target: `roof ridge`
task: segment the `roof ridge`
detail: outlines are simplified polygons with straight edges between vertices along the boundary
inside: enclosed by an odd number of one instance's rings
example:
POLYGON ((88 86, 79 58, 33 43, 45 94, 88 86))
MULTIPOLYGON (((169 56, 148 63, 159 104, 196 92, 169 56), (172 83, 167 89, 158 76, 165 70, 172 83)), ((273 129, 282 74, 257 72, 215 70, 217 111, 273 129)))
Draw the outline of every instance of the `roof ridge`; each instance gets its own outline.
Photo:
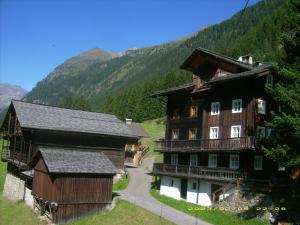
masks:
POLYGON ((44 106, 55 108, 64 109, 78 111, 84 112, 95 113, 100 114, 111 115, 117 117, 114 114, 110 113, 106 113, 94 111, 84 110, 76 109, 68 108, 60 106, 50 105, 51 104, 36 103, 28 102, 21 100, 15 99, 10 100, 12 101, 17 102, 21 102, 27 104, 35 105, 44 106))

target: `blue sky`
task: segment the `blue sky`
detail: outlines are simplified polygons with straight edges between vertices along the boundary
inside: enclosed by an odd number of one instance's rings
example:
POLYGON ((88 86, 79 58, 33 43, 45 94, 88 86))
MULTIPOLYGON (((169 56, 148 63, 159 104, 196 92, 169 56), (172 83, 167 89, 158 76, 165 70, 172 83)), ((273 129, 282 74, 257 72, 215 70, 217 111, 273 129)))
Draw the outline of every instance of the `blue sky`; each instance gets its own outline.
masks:
MULTIPOLYGON (((121 52, 133 47, 144 47, 163 43, 180 38, 195 32, 204 26, 218 23, 230 17, 245 6, 246 0, 0 0, 0 82, 15 84, 19 85, 28 90, 32 89, 37 82, 41 80, 57 66, 67 59, 91 48, 98 47, 108 51, 121 52)), ((258 0, 250 0, 249 5, 254 4, 258 0)))

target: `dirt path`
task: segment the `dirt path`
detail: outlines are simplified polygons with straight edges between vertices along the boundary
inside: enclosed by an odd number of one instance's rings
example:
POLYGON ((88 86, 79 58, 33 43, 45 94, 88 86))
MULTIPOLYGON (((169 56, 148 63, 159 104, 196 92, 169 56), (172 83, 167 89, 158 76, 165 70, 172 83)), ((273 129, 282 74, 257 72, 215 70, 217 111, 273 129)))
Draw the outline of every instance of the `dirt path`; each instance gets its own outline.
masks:
POLYGON ((130 181, 127 189, 119 192, 121 198, 141 207, 158 215, 176 224, 181 225, 210 225, 209 223, 205 222, 168 206, 158 201, 151 196, 149 192, 152 179, 152 176, 148 174, 152 169, 153 162, 155 157, 148 157, 143 162, 143 166, 138 168, 132 167, 128 167, 127 169, 129 173, 130 177, 130 181))

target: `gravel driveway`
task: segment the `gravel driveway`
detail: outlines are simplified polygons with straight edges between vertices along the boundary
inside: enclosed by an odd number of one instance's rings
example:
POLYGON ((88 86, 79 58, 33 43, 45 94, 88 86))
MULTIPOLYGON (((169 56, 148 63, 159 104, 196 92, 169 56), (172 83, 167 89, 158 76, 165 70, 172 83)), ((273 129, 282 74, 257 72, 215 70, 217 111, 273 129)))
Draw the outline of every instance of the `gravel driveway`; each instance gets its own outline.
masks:
POLYGON ((181 225, 211 225, 211 224, 195 218, 182 212, 168 206, 158 201, 151 196, 149 192, 152 179, 152 176, 147 174, 150 170, 151 172, 154 159, 153 157, 149 158, 143 160, 143 166, 137 168, 133 167, 127 167, 130 177, 130 181, 128 186, 126 190, 120 191, 118 192, 121 198, 141 207, 176 224, 181 225))

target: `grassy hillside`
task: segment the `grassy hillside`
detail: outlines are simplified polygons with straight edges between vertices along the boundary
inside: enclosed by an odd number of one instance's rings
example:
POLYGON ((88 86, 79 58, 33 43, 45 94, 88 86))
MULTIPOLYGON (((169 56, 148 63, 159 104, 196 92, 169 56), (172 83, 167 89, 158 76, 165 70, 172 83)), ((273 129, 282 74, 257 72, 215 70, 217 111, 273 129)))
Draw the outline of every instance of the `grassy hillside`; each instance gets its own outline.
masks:
POLYGON ((142 139, 142 143, 148 145, 150 148, 149 152, 147 153, 146 157, 149 156, 154 155, 158 155, 157 160, 161 160, 162 155, 160 155, 156 152, 154 152, 155 146, 156 146, 155 141, 161 138, 164 138, 165 134, 165 118, 159 118, 161 119, 157 119, 145 121, 141 123, 141 125, 148 134, 149 136, 148 138, 144 138, 142 139))
POLYGON ((224 53, 230 56, 237 57, 240 53, 245 54, 253 54, 258 59, 264 61, 269 61, 277 58, 277 50, 279 46, 278 36, 281 32, 285 14, 278 11, 285 2, 285 0, 264 0, 248 8, 241 18, 241 12, 236 14, 231 18, 219 24, 214 25, 200 31, 194 35, 185 39, 161 45, 129 51, 122 56, 105 61, 93 63, 79 70, 72 70, 72 73, 67 76, 56 76, 52 73, 44 80, 38 83, 36 87, 25 97, 29 101, 38 101, 58 105, 68 96, 82 96, 90 101, 94 110, 98 110, 111 112, 123 118, 124 116, 133 114, 133 120, 140 121, 160 117, 164 114, 164 105, 159 101, 152 100, 147 97, 149 92, 183 83, 190 81, 190 74, 179 71, 179 67, 186 57, 198 46, 224 53))

